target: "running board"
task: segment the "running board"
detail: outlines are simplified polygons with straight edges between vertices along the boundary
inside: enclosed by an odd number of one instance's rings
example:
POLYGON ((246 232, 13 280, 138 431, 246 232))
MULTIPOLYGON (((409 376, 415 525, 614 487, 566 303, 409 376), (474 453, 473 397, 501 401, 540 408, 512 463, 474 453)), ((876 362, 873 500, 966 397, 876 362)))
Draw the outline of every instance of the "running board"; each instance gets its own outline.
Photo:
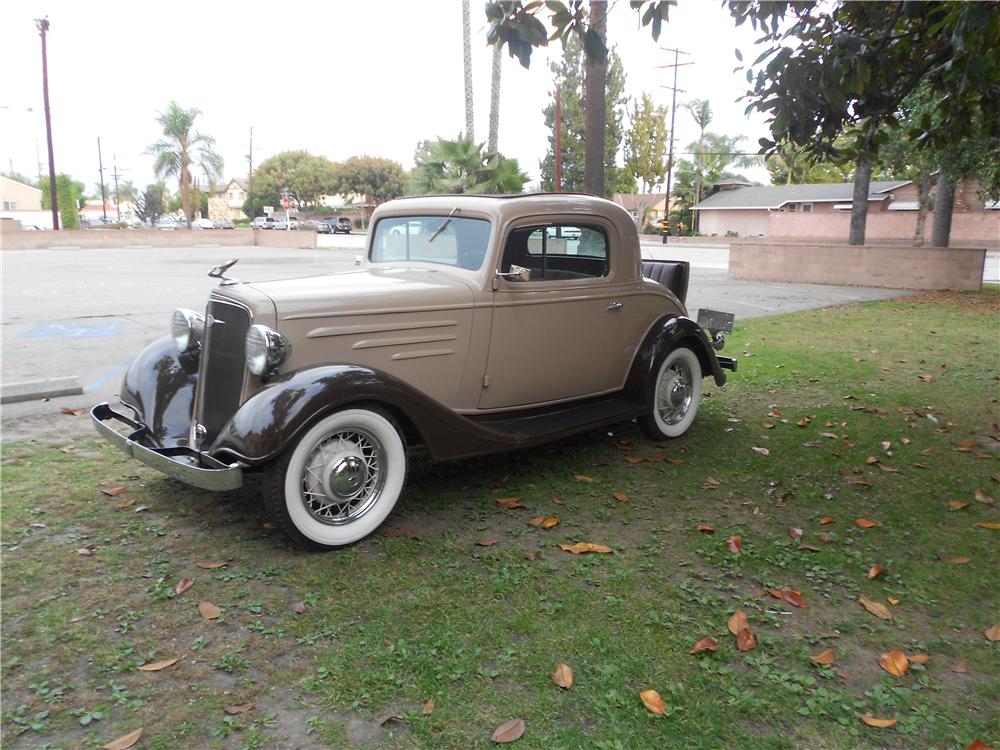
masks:
POLYGON ((644 406, 617 396, 600 398, 525 411, 471 416, 470 420, 485 428, 517 437, 517 441, 533 443, 586 431, 643 415, 647 410, 644 406))

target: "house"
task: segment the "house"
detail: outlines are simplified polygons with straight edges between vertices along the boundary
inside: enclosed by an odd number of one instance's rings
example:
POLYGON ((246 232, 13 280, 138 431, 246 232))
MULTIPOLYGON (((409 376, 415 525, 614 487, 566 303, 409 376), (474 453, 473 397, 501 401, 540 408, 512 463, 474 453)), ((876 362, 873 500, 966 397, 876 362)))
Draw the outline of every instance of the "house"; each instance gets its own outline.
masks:
POLYGON ((666 208, 666 194, 625 194, 615 193, 612 200, 629 212, 633 219, 640 228, 650 221, 658 219, 664 216, 666 208))
MULTIPOLYGON (((698 230, 704 235, 751 237, 757 236, 843 239, 848 236, 853 198, 853 182, 764 186, 742 186, 720 185, 718 190, 692 208, 698 213, 698 230)), ((917 209, 917 189, 912 180, 872 181, 869 186, 866 240, 911 242, 915 233, 917 209)), ((969 178, 957 185, 951 235, 953 244, 975 244, 979 246, 996 247, 1000 242, 1000 211, 995 204, 983 201, 978 195, 979 183, 969 178)), ((928 216, 924 236, 930 237, 932 217, 928 216)))
POLYGON ((208 219, 229 219, 235 221, 245 220, 247 216, 243 211, 243 206, 248 194, 248 180, 240 178, 232 178, 229 182, 209 196, 208 203, 208 219))
POLYGON ((52 229, 52 220, 51 211, 42 211, 42 190, 7 177, 0 176, 0 219, 19 221, 22 226, 52 229))

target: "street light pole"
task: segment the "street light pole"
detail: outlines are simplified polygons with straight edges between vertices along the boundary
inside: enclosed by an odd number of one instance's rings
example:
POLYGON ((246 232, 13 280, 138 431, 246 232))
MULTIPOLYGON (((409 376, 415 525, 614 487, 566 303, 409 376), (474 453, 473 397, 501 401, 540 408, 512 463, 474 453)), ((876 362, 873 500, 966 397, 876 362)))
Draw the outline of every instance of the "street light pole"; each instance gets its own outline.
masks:
POLYGON ((47 18, 34 20, 41 36, 42 50, 43 95, 48 147, 50 201, 54 231, 59 229, 59 219, 52 135, 47 70, 47 34, 50 24, 47 18))
POLYGON ((106 224, 107 222, 106 199, 106 193, 104 180, 103 165, 101 153, 100 137, 97 138, 97 143, 99 162, 99 170, 101 189, 102 205, 103 219, 106 224))

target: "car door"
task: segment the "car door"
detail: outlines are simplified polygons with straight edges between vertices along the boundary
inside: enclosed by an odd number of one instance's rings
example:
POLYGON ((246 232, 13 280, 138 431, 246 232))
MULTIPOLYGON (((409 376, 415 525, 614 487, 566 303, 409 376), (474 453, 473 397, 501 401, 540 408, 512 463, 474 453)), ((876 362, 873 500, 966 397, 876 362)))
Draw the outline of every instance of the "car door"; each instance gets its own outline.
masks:
POLYGON ((628 313, 620 297, 624 289, 615 279, 613 254, 616 237, 612 227, 594 218, 519 222, 507 232, 500 270, 506 277, 498 277, 493 290, 493 314, 489 356, 479 408, 492 410, 539 404, 600 394, 620 388, 631 358, 628 313), (530 280, 518 280, 511 275, 512 267, 530 270, 530 280))

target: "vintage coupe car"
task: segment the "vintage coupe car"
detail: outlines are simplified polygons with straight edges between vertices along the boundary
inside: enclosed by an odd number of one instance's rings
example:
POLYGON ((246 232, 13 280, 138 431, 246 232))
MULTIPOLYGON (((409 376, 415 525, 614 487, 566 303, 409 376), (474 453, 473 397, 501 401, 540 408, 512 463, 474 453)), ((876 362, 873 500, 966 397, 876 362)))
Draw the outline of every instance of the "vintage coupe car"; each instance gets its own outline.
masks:
POLYGON ((568 194, 516 196, 442 196, 399 199, 381 205, 373 215, 367 255, 353 271, 247 284, 223 276, 235 260, 210 272, 222 282, 211 294, 204 313, 179 308, 173 315, 172 334, 150 344, 129 365, 119 395, 130 417, 103 403, 91 409, 96 428, 132 456, 194 486, 218 491, 240 488, 245 471, 262 471, 265 506, 273 519, 296 543, 309 548, 333 548, 362 539, 385 521, 404 489, 408 447, 422 443, 434 460, 452 459, 527 447, 633 417, 656 440, 684 434, 696 416, 705 375, 722 385, 735 360, 716 356, 727 321, 717 313, 704 327, 689 318, 684 304, 689 266, 682 262, 642 260, 635 222, 621 207, 596 197, 568 194), (115 422, 129 427, 128 436, 112 428, 115 422))

